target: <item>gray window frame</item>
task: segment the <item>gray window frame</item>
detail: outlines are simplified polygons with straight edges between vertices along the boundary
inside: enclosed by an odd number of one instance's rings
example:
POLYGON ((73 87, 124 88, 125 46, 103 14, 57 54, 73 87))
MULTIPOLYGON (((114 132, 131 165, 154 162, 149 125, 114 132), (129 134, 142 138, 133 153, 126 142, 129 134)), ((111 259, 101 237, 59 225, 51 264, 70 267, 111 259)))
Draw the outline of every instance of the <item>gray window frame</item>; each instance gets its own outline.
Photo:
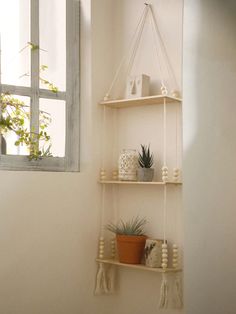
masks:
MULTIPOLYGON (((49 90, 39 88, 39 49, 31 49, 31 87, 26 87, 2 84, 0 76, 0 93, 8 93, 21 96, 28 96, 31 100, 31 128, 38 130, 39 124, 39 99, 42 98, 64 100, 66 103, 66 126, 65 157, 47 157, 37 160, 29 160, 28 156, 8 155, 4 155, 0 154, 0 169, 5 170, 16 170, 55 171, 66 171, 70 172, 79 171, 79 84, 79 0, 66 0, 66 92, 60 92, 55 93, 49 90)), ((35 45, 39 45, 39 0, 30 0, 31 9, 31 40, 35 45)), ((0 142, 1 145, 1 137, 0 142)))

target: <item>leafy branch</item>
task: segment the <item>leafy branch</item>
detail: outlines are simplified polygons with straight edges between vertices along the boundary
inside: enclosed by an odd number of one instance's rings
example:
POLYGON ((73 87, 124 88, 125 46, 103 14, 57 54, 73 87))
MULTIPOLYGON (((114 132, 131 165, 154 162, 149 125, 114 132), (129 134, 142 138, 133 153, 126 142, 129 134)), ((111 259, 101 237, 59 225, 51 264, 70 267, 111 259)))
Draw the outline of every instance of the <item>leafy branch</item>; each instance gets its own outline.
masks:
POLYGON ((29 107, 23 102, 9 94, 3 92, 0 96, 0 109, 1 113, 0 122, 0 133, 4 135, 8 132, 11 131, 17 135, 17 139, 14 144, 15 146, 24 145, 28 148, 29 152, 29 159, 31 160, 35 159, 36 160, 48 156, 52 156, 50 152, 51 144, 50 137, 45 130, 51 122, 51 118, 49 114, 43 111, 40 111, 39 118, 39 132, 29 131, 30 116, 29 107), (43 146, 39 150, 39 142, 43 146))
MULTIPOLYGON (((51 139, 46 130, 51 122, 51 118, 50 114, 41 110, 39 112, 39 129, 37 132, 31 128, 30 131, 30 107, 28 106, 22 101, 14 97, 8 93, 2 93, 0 96, 0 134, 4 135, 10 131, 16 134, 17 138, 15 142, 15 146, 25 145, 29 151, 29 160, 35 160, 40 159, 44 157, 52 156, 51 151, 51 139)), ((47 86, 52 92, 57 93, 58 89, 54 84, 40 75, 39 79, 41 83, 47 86)), ((42 49, 37 45, 31 42, 28 42, 27 45, 20 50, 19 53, 22 53, 25 49, 30 48, 32 51, 41 50, 46 52, 46 50, 42 49)), ((39 71, 40 73, 46 71, 49 67, 46 65, 41 65, 39 71)), ((29 73, 25 73, 19 77, 29 76, 29 73)))

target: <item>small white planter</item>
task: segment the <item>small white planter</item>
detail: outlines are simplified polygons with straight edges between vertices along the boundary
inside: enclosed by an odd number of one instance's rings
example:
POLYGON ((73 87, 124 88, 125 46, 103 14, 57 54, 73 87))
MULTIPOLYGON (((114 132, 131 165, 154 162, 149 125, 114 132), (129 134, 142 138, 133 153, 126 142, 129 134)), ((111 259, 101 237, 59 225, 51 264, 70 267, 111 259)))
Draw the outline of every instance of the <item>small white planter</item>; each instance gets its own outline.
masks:
POLYGON ((138 168, 137 172, 138 180, 138 181, 145 182, 151 182, 153 180, 154 174, 154 169, 152 168, 138 168))

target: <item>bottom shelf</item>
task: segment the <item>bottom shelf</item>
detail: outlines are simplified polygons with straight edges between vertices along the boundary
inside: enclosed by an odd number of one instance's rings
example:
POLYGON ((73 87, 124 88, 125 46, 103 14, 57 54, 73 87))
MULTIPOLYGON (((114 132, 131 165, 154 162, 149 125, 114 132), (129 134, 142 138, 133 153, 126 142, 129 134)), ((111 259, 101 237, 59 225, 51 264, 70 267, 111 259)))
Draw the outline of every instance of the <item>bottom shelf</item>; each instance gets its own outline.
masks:
POLYGON ((168 268, 164 270, 165 269, 159 268, 154 268, 148 267, 142 264, 130 264, 120 263, 119 261, 111 259, 96 259, 96 261, 101 263, 114 265, 123 267, 137 269, 142 270, 155 272, 160 273, 178 272, 179 272, 183 271, 179 268, 168 268))

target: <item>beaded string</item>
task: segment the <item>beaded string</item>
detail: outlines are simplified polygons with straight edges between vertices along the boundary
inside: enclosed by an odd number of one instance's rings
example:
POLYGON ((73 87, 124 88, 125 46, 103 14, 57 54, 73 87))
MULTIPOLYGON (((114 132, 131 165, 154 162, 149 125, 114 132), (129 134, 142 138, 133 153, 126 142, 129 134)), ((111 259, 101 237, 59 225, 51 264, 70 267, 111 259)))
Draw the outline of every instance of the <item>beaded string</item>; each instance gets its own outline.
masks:
POLYGON ((179 119, 178 104, 176 104, 176 112, 175 110, 176 118, 176 128, 175 133, 176 137, 175 139, 176 147, 175 156, 176 166, 177 167, 173 168, 173 180, 174 182, 178 182, 180 179, 180 175, 179 162, 178 158, 179 136, 179 128, 178 130, 179 124, 179 119))
POLYGON ((101 142, 102 150, 102 156, 101 165, 100 176, 100 180, 102 181, 106 180, 106 171, 104 167, 104 160, 105 144, 105 131, 106 115, 106 108, 107 107, 103 106, 102 124, 102 144, 101 142))
POLYGON ((167 187, 166 183, 168 179, 168 169, 166 165, 166 100, 164 97, 163 112, 163 161, 164 165, 162 169, 162 179, 164 183, 163 203, 163 238, 164 242, 162 245, 162 269, 166 269, 168 265, 168 252, 166 240, 166 219, 167 199, 167 187))

